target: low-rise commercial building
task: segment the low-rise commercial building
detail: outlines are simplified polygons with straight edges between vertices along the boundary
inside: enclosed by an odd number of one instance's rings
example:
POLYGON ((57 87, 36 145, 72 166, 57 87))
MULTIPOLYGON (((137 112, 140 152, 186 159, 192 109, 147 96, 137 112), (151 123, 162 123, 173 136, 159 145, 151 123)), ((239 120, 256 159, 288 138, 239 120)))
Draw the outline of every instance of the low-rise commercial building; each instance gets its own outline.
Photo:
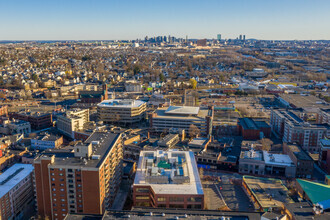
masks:
POLYGON ((251 174, 262 175, 281 176, 292 177, 292 178, 296 176, 296 167, 295 165, 288 155, 280 154, 272 154, 265 151, 256 151, 252 149, 248 151, 242 151, 240 156, 239 163, 239 173, 251 174))
POLYGON ((49 149, 53 149, 57 148, 63 144, 63 136, 58 136, 51 134, 46 133, 42 133, 31 139, 31 148, 34 149, 42 150, 49 149))
POLYGON ((162 132, 171 130, 175 129, 179 131, 183 130, 190 135, 198 135, 198 134, 206 136, 212 134, 213 109, 213 107, 206 109, 201 109, 200 107, 180 106, 172 106, 164 108, 158 108, 154 113, 150 114, 149 121, 150 119, 150 127, 156 132, 162 132))
POLYGON ((133 206, 136 207, 172 208, 187 209, 204 209, 204 194, 193 152, 185 151, 169 150, 171 151, 141 151, 133 187, 133 206))
POLYGON ((169 134, 167 135, 162 139, 158 142, 158 145, 162 147, 172 148, 174 146, 180 141, 179 134, 169 134))
POLYGON ((11 120, 4 120, 2 126, 0 126, 0 133, 3 134, 9 135, 16 134, 27 134, 31 133, 31 126, 29 122, 15 119, 11 120))
POLYGON ((127 100, 114 99, 110 100, 106 100, 102 102, 97 105, 97 111, 100 122, 101 121, 108 124, 118 124, 129 125, 133 124, 138 123, 144 120, 146 115, 146 104, 144 101, 136 100, 127 100))
POLYGON ((22 111, 20 112, 14 112, 9 114, 10 119, 16 118, 14 119, 16 119, 25 121, 30 122, 32 130, 33 129, 38 130, 46 128, 53 126, 52 115, 53 114, 49 113, 43 112, 45 113, 39 112, 22 111))
POLYGON ((33 214, 34 208, 34 201, 33 178, 33 173, 34 167, 30 164, 20 164, 16 163, 0 175, 0 219, 27 219, 33 214))

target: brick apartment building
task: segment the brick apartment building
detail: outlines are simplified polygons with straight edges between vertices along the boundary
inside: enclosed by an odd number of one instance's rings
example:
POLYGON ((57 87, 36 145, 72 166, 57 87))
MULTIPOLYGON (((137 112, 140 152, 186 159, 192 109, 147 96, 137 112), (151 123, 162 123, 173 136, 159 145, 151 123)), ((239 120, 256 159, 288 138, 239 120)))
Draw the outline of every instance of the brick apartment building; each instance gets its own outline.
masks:
POLYGON ((288 144, 284 143, 283 146, 283 153, 288 155, 296 166, 296 177, 299 178, 311 178, 313 173, 314 166, 314 162, 312 158, 303 150, 298 146, 293 144, 288 144))
POLYGON ((328 139, 322 139, 321 141, 320 139, 321 145, 319 156, 319 160, 318 162, 322 169, 324 169, 329 175, 330 171, 330 140, 328 139))
POLYGON ((319 109, 318 114, 317 112, 316 123, 321 124, 326 124, 330 125, 330 109, 319 109))
POLYGON ((99 103, 103 101, 108 99, 107 85, 105 84, 106 85, 102 85, 102 87, 95 90, 85 90, 79 91, 79 96, 78 94, 79 100, 77 100, 81 103, 99 103))
POLYGON ((193 152, 185 151, 169 150, 171 151, 141 151, 133 187, 133 205, 136 207, 172 208, 185 209, 204 209, 204 194, 201 182, 199 176, 196 163, 193 152))
POLYGON ((5 172, 0 175, 0 219, 28 219, 33 213, 34 208, 33 183, 33 166, 30 164, 21 164, 17 163, 9 168, 5 172))
POLYGON ((264 137, 270 138, 271 134, 271 128, 268 123, 267 123, 263 120, 251 118, 239 118, 238 121, 237 125, 239 134, 243 136, 244 139, 250 140, 254 140, 261 139, 264 137))
POLYGON ((33 112, 25 111, 21 111, 19 112, 13 112, 9 114, 10 119, 14 119, 13 118, 21 120, 30 122, 32 130, 33 129, 38 130, 47 128, 53 126, 52 115, 51 113, 33 112))
POLYGON ((74 148, 74 152, 62 150, 52 150, 44 153, 34 161, 37 205, 38 214, 43 218, 47 216, 53 219, 64 219, 68 213, 103 214, 105 210, 111 207, 115 198, 121 180, 123 151, 121 134, 117 134, 106 132, 95 132, 83 143, 77 143, 74 148))
POLYGON ((320 149, 320 139, 321 139, 328 135, 329 126, 322 124, 312 124, 305 122, 292 111, 283 110, 279 110, 275 109, 277 110, 272 110, 270 122, 271 126, 273 132, 279 135, 285 143, 296 143, 302 147, 305 150, 312 153, 319 153, 320 149))

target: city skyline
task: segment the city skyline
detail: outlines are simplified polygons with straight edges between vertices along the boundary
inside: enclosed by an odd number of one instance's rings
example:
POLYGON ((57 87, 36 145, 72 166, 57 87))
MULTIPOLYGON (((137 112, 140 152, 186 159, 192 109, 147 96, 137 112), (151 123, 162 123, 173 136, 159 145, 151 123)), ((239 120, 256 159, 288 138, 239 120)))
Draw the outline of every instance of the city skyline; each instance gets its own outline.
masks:
POLYGON ((310 1, 306 0, 300 1, 296 0, 288 1, 280 0, 275 2, 256 0, 247 1, 241 0, 234 1, 223 0, 219 1, 211 0, 206 2, 199 0, 188 1, 184 0, 179 2, 171 0, 166 2, 144 1, 134 1, 130 0, 120 1, 79 1, 73 0, 69 2, 63 1, 45 1, 36 0, 27 2, 20 0, 16 1, 0 1, 1 14, 0 19, 4 21, 0 25, 0 40, 129 40, 142 39, 146 36, 168 35, 185 38, 187 34, 190 38, 199 39, 203 38, 216 39, 217 34, 221 34, 223 39, 230 39, 235 38, 242 34, 246 35, 247 39, 251 38, 267 40, 330 40, 329 12, 330 2, 325 0, 310 1))

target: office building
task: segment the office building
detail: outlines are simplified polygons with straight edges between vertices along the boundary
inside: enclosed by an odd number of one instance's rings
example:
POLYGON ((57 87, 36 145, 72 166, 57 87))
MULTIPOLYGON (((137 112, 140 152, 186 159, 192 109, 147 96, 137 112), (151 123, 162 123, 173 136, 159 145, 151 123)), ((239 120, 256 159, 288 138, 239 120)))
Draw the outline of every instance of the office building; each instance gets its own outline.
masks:
POLYGON ((37 112, 25 111, 22 111, 18 112, 14 112, 9 114, 10 119, 16 119, 25 121, 30 122, 31 126, 32 129, 39 130, 51 127, 52 125, 53 127, 52 115, 51 113, 45 112, 37 112))
POLYGON ((206 136, 212 133, 213 109, 213 107, 209 107, 208 109, 201 109, 200 107, 182 106, 171 106, 163 108, 159 108, 153 113, 149 115, 150 123, 150 127, 156 132, 162 132, 172 130, 176 130, 180 131, 183 130, 190 135, 194 134, 198 134, 206 136))
POLYGON ((328 132, 328 125, 313 125, 307 122, 305 122, 292 111, 273 109, 271 113, 270 123, 273 132, 277 133, 282 138, 283 142, 288 143, 296 143, 302 147, 305 150, 312 153, 319 153, 320 149, 320 140, 326 136, 328 132))
POLYGON ((0 219, 29 219, 30 216, 34 214, 34 202, 33 177, 33 173, 34 167, 30 164, 21 164, 17 163, 12 166, 0 175, 0 219))
POLYGON ((185 209, 204 209, 204 194, 193 152, 185 151, 169 150, 171 151, 141 151, 134 181, 133 188, 133 206, 136 207, 172 208, 185 209))
POLYGON ((146 105, 145 101, 135 100, 131 100, 127 99, 123 100, 117 99, 110 100, 106 100, 102 102, 97 105, 97 109, 99 120, 107 124, 111 123, 116 124, 130 125, 132 124, 139 123, 145 119, 146 105))
POLYGON ((88 122, 89 122, 89 109, 76 109, 69 111, 65 114, 57 116, 57 122, 56 124, 59 131, 69 137, 74 138, 74 131, 81 130, 84 128, 84 124, 88 122))
POLYGON ((38 215, 44 218, 47 216, 52 219, 64 219, 68 213, 103 214, 105 210, 111 208, 121 181, 123 151, 121 134, 117 134, 106 132, 94 132, 84 143, 80 142, 75 145, 73 150, 56 150, 46 151, 40 156, 34 160, 37 204, 38 215))
POLYGON ((218 34, 217 37, 217 39, 220 43, 221 39, 221 34, 218 34))

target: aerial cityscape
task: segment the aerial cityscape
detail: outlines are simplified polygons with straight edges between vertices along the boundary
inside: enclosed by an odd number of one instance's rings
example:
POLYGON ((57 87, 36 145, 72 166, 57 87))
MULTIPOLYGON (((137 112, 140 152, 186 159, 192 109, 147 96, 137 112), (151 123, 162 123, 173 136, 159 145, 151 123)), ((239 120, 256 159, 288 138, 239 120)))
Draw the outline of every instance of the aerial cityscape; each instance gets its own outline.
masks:
POLYGON ((285 220, 330 220, 330 95, 328 91, 330 79, 330 2, 320 0, 310 1, 300 0, 270 2, 260 0, 242 1, 216 0, 147 1, 49 1, 34 0, 0 2, 1 13, 0 36, 0 220, 96 220, 120 219, 285 220))

